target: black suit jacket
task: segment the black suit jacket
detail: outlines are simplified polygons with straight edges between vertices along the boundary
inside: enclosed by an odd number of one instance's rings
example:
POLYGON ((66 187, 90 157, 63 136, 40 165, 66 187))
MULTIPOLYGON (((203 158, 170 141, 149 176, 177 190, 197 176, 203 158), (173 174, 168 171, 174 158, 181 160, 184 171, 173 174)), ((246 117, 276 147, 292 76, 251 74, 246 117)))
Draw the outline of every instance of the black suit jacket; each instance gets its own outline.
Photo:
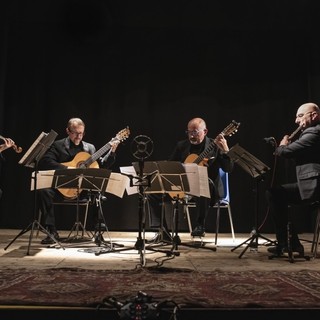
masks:
MULTIPOLYGON (((70 141, 69 137, 68 137, 55 141, 50 147, 39 162, 38 167, 41 170, 51 170, 64 169, 67 167, 61 164, 63 163, 72 161, 77 153, 70 147, 70 141)), ((82 141, 82 151, 86 152, 91 155, 95 153, 96 149, 94 145, 88 142, 82 141)), ((110 167, 113 163, 115 159, 113 154, 106 160, 108 161, 103 161, 103 159, 97 159, 98 165, 106 168, 110 167)))
POLYGON ((280 146, 276 148, 275 155, 295 160, 297 181, 301 197, 304 200, 320 200, 320 124, 305 129, 297 140, 285 146, 280 146))
MULTIPOLYGON (((208 176, 212 183, 211 197, 212 203, 223 196, 223 185, 219 173, 219 168, 221 168, 226 172, 232 172, 234 165, 234 163, 227 154, 224 154, 214 145, 213 149, 208 153, 207 158, 211 159, 207 162, 208 168, 208 176)), ((190 153, 191 144, 189 139, 178 141, 172 153, 169 157, 168 161, 179 161, 183 163, 185 162, 190 153)), ((203 150, 200 151, 200 153, 208 149, 210 145, 214 144, 213 139, 206 136, 203 150)))

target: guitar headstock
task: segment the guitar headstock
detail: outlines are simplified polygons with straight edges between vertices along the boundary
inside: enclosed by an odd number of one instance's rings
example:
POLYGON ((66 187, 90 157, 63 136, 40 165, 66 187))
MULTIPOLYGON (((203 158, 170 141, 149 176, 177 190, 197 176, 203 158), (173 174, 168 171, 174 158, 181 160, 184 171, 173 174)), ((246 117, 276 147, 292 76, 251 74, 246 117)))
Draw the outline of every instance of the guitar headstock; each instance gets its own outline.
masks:
POLYGON ((223 130, 221 134, 223 134, 225 136, 231 136, 237 132, 240 125, 240 122, 236 122, 235 120, 231 120, 233 121, 223 130))
POLYGON ((121 141, 125 140, 129 137, 130 133, 130 130, 128 126, 127 128, 123 129, 117 133, 116 137, 115 138, 116 140, 121 141))

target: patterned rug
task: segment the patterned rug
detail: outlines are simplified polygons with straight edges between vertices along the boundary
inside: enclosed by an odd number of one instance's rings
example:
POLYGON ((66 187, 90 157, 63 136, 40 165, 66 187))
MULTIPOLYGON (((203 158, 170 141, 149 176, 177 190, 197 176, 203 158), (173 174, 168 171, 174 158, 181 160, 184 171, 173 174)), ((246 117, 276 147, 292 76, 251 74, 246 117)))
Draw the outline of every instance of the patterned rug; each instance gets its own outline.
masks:
POLYGON ((311 271, 285 272, 257 272, 253 271, 241 272, 228 272, 218 271, 201 273, 185 270, 174 270, 166 268, 145 268, 124 271, 69 269, 62 269, 39 270, 15 269, 0 270, 0 305, 9 305, 92 307, 106 306, 112 307, 110 301, 123 303, 133 301, 141 292, 148 297, 148 301, 164 303, 171 302, 181 307, 208 308, 301 308, 320 308, 320 272, 311 271))

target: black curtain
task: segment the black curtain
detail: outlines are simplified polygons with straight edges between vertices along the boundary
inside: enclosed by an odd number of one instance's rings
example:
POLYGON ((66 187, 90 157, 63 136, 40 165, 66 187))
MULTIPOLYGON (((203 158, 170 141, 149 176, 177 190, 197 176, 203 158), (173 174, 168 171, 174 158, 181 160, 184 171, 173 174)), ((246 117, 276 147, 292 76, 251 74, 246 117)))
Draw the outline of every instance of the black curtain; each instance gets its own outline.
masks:
MULTIPOLYGON (((315 1, 151 1, 63 0, 33 1, 11 0, 1 2, 1 19, 0 134, 10 137, 26 151, 41 132, 57 131, 59 139, 64 136, 67 120, 75 115, 86 122, 85 140, 94 143, 98 149, 103 146, 123 128, 130 126, 131 137, 119 145, 114 171, 119 173, 119 167, 131 165, 136 159, 132 156, 131 139, 140 134, 152 138, 154 150, 149 160, 165 160, 178 140, 186 137, 184 133, 188 121, 195 116, 205 118, 210 136, 214 137, 233 120, 241 122, 238 132, 228 139, 230 146, 238 143, 270 167, 270 171, 259 184, 259 221, 266 220, 263 231, 272 233, 273 229, 265 207, 264 192, 271 182, 272 172, 276 170, 276 183, 295 179, 292 164, 278 160, 275 166, 272 147, 264 142, 263 138, 273 136, 278 140, 295 129, 294 118, 297 107, 307 101, 319 102, 319 38, 317 33, 319 16, 315 1)), ((31 170, 17 163, 23 155, 8 149, 5 154, 7 160, 2 181, 4 192, 0 206, 1 210, 0 227, 19 228, 27 225, 33 218, 33 197, 30 188, 31 170)), ((249 232, 254 223, 256 182, 237 165, 230 177, 231 204, 236 232, 249 232)), ((125 195, 122 199, 108 194, 108 200, 104 205, 109 228, 113 230, 136 230, 138 226, 138 198, 125 195)), ((70 210, 59 209, 57 213, 58 227, 67 228, 73 224, 75 216, 70 210)), ((208 217, 208 229, 214 230, 214 217, 208 217)), ((308 229, 309 223, 303 216, 301 229, 308 229)), ((187 230, 187 225, 181 216, 181 228, 187 230)), ((224 229, 229 230, 227 218, 224 229)), ((221 220, 221 233, 224 228, 221 220)))

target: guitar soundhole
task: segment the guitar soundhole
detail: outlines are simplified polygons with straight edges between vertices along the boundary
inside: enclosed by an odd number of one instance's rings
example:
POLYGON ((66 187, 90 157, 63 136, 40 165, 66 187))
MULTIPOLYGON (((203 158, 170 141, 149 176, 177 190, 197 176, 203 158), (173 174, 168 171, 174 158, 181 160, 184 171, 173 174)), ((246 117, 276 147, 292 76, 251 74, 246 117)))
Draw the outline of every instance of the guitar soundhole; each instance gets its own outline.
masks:
POLYGON ((85 162, 80 162, 77 164, 77 168, 86 168, 85 162))

